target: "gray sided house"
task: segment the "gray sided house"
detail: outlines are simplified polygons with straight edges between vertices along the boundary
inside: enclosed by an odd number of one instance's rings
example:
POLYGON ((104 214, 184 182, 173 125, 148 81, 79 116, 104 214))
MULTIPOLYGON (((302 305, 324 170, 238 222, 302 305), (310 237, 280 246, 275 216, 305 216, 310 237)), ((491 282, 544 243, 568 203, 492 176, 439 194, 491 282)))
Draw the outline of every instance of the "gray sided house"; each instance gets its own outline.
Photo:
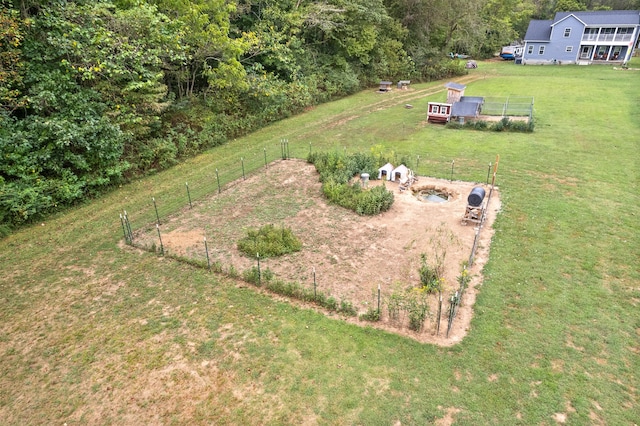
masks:
POLYGON ((553 20, 531 20, 525 37, 521 64, 578 64, 582 65, 595 64, 624 64, 629 60, 638 44, 640 29, 640 10, 616 10, 614 11, 591 11, 557 12, 553 20))

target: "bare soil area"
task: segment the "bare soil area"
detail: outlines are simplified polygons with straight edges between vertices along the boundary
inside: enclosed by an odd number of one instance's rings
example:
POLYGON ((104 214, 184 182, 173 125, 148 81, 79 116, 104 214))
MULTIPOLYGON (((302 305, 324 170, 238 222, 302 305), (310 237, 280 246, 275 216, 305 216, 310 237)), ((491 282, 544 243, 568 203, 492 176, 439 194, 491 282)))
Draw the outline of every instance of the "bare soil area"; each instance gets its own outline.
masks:
MULTIPOLYGON (((353 304, 360 314, 377 305, 379 285, 382 303, 382 320, 374 323, 350 317, 347 321, 383 329, 418 340, 443 345, 452 345, 461 340, 469 329, 475 298, 482 281, 482 269, 488 258, 493 232, 492 225, 500 208, 499 190, 495 187, 488 201, 489 187, 483 184, 443 180, 420 176, 411 189, 402 191, 396 182, 375 180, 368 182, 370 186, 383 184, 394 193, 394 204, 388 212, 372 217, 360 216, 343 208, 328 203, 321 193, 321 185, 314 166, 300 160, 286 160, 273 163, 266 169, 228 186, 224 191, 198 203, 163 221, 161 228, 164 249, 169 254, 206 260, 203 238, 207 239, 211 261, 220 262, 226 272, 231 268, 240 273, 256 265, 256 259, 247 258, 237 250, 236 243, 247 231, 269 223, 289 227, 304 245, 300 252, 261 262, 261 268, 269 268, 277 278, 313 287, 314 271, 318 291, 353 304), (436 257, 444 258, 443 314, 437 336, 438 295, 430 295, 430 313, 421 333, 408 330, 407 319, 392 322, 386 308, 386 301, 392 293, 420 286, 419 273, 421 254, 425 254, 430 265, 435 265, 436 257), (480 231, 480 238, 473 265, 469 270, 471 279, 448 337, 446 339, 448 298, 460 287, 457 278, 471 253, 477 225, 471 222, 464 225, 460 222, 466 211, 468 195, 475 186, 484 186, 487 196, 486 220, 480 231), (447 202, 426 202, 419 190, 435 190, 450 194, 447 202)), ((145 245, 158 244, 157 232, 154 225, 136 233, 136 243, 145 245)))

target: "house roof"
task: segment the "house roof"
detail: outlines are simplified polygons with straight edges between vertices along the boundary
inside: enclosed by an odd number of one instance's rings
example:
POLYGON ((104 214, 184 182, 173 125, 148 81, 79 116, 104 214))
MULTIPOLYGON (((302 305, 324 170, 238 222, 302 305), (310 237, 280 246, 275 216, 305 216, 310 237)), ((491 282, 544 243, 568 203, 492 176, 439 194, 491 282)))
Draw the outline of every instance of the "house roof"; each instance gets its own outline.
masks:
POLYGON ((640 11, 636 10, 607 10, 603 11, 585 11, 563 12, 557 12, 553 20, 531 20, 524 38, 527 41, 550 41, 552 27, 572 16, 587 26, 599 26, 608 25, 612 26, 627 25, 640 25, 640 11))
POLYGON ((524 40, 529 41, 548 41, 550 38, 553 21, 549 20, 530 20, 529 26, 525 35, 524 40))
POLYGON ((391 163, 386 163, 386 164, 378 169, 379 171, 386 170, 391 171, 395 168, 394 167, 391 163))
POLYGON ((446 88, 455 90, 460 91, 464 90, 466 87, 466 85, 461 84, 453 82, 449 82, 445 84, 445 86, 446 88))
POLYGON ((554 19, 554 24, 572 15, 577 19, 585 23, 587 26, 592 25, 636 25, 640 24, 640 11, 636 10, 607 10, 605 11, 587 11, 565 12, 557 12, 554 19))
POLYGON ((457 102, 453 104, 451 112, 451 117, 474 117, 478 114, 481 104, 478 102, 472 102, 466 101, 468 102, 457 102))

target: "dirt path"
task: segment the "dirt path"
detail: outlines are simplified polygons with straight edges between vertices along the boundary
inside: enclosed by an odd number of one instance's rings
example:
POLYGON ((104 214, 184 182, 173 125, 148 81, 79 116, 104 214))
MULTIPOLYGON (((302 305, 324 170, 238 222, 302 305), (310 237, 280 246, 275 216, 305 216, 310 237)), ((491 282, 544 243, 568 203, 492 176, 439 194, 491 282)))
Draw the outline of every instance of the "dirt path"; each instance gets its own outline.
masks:
MULTIPOLYGON (((374 112, 390 108, 396 106, 401 106, 421 98, 443 92, 447 89, 443 86, 436 86, 422 89, 409 88, 404 90, 400 89, 394 90, 380 95, 380 100, 376 102, 366 104, 314 122, 303 131, 293 131, 285 132, 280 136, 283 138, 291 138, 295 137, 304 140, 304 137, 316 133, 321 129, 330 128, 346 122, 374 112)), ((468 84, 484 77, 478 74, 474 74, 451 80, 461 84, 468 84)))

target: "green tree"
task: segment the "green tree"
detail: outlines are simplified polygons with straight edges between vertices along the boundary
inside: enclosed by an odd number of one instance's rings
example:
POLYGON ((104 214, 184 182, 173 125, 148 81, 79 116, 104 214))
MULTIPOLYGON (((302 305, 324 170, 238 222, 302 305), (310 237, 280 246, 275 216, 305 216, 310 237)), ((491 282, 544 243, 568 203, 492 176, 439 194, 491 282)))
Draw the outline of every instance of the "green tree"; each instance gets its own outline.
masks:
POLYGON ((588 10, 586 6, 582 1, 578 0, 556 0, 555 10, 556 12, 563 11, 581 11, 588 10))
POLYGON ((11 111, 25 105, 25 99, 21 96, 23 73, 23 66, 21 49, 22 41, 24 36, 22 31, 18 13, 15 10, 8 8, 3 1, 0 5, 0 110, 11 111))

